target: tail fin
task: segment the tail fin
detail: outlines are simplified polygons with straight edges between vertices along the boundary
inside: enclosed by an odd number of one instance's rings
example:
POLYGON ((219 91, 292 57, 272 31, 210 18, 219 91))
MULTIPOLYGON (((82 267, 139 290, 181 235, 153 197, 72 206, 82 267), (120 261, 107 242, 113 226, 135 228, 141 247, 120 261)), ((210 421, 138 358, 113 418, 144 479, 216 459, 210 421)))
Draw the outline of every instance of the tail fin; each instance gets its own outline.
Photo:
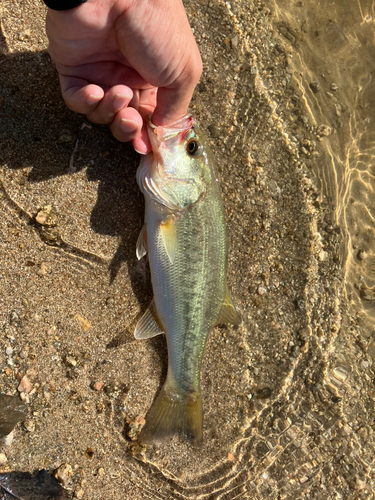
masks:
POLYGON ((149 444, 159 442, 164 442, 177 434, 182 438, 196 445, 202 444, 203 438, 203 425, 201 396, 200 392, 187 395, 171 395, 164 385, 160 393, 156 399, 147 416, 145 425, 140 434, 140 443, 149 444))

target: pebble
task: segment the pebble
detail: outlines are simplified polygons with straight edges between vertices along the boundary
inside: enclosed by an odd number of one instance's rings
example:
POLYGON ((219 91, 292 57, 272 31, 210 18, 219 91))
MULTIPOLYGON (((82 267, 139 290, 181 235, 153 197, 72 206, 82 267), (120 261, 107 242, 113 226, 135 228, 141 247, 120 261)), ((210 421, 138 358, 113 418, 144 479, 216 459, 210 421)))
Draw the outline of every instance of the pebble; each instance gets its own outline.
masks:
POLYGON ((7 447, 11 446, 12 443, 14 438, 14 430, 12 430, 9 434, 1 439, 0 442, 2 446, 7 447))
POLYGON ((71 465, 67 463, 63 463, 65 464, 60 465, 55 471, 53 475, 62 485, 62 486, 67 487, 71 481, 71 478, 73 474, 73 470, 71 465))
POLYGON ((238 35, 235 35, 230 41, 232 49, 233 49, 237 48, 239 40, 238 35))
POLYGON ((265 387, 256 391, 256 395, 258 399, 266 399, 270 397, 272 392, 270 388, 269 387, 265 387))
POLYGON ((317 129, 317 136, 321 137, 325 136, 326 137, 330 135, 332 131, 330 127, 328 125, 322 124, 317 129))
POLYGON ((71 130, 67 129, 65 129, 61 131, 57 140, 58 144, 66 144, 71 145, 75 143, 76 139, 71 130))
POLYGON ((45 263, 43 262, 42 262, 39 267, 38 272, 37 270, 37 275, 42 276, 44 276, 48 274, 48 269, 45 263))
POLYGON ((10 320, 9 320, 11 325, 14 326, 18 327, 21 326, 21 320, 18 313, 17 312, 13 310, 10 314, 10 320))
POLYGON ((208 129, 210 133, 213 138, 217 138, 220 137, 220 131, 218 127, 214 124, 212 124, 208 126, 208 129))
POLYGON ((336 83, 332 83, 330 86, 330 89, 333 91, 337 91, 339 87, 338 86, 336 83))
POLYGON ((46 205, 42 207, 41 207, 35 217, 35 221, 39 224, 43 226, 47 226, 52 227, 56 225, 57 221, 57 215, 55 211, 52 206, 53 205, 46 205))
POLYGON ((78 313, 76 313, 74 317, 74 318, 82 329, 85 331, 87 331, 91 328, 91 324, 84 318, 78 313))
POLYGON ((6 348, 6 355, 10 356, 13 352, 13 348, 9 346, 6 348))
POLYGON ((367 485, 365 484, 367 483, 361 480, 357 477, 355 481, 354 488, 355 490, 359 491, 365 489, 367 485))
POLYGON ((35 421, 30 419, 26 420, 25 420, 23 424, 26 430, 31 433, 35 431, 35 421))
POLYGON ((368 431, 366 427, 363 427, 358 430, 358 434, 362 439, 367 440, 368 436, 368 431))
POLYGON ((69 355, 68 354, 65 358, 65 362, 68 366, 72 366, 73 367, 77 366, 77 360, 73 357, 69 355))
POLYGON ((25 375, 21 380, 19 385, 17 389, 20 393, 22 392, 28 394, 30 393, 32 389, 32 385, 29 380, 27 376, 25 375))
POLYGON ((98 382, 92 382, 90 385, 90 387, 94 390, 99 392, 103 387, 104 383, 100 381, 96 381, 98 382))
POLYGON ((311 89, 313 93, 318 93, 320 90, 320 86, 318 82, 314 81, 309 84, 310 88, 311 89))
POLYGON ((142 416, 138 416, 133 420, 129 421, 128 420, 129 430, 127 434, 129 438, 133 441, 137 439, 142 428, 145 424, 145 420, 142 416))
POLYGON ((5 464, 7 462, 7 458, 5 454, 4 453, 0 453, 0 466, 5 464))
POLYGON ((84 490, 81 488, 79 488, 75 490, 74 494, 76 498, 80 500, 81 499, 83 498, 84 494, 84 490))

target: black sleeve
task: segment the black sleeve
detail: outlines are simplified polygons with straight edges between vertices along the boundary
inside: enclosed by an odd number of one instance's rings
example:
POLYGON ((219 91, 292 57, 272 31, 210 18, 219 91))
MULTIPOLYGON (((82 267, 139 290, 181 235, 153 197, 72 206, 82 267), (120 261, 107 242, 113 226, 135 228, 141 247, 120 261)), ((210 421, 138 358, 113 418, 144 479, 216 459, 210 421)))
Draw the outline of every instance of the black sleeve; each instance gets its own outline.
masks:
POLYGON ((62 10, 68 10, 77 7, 82 4, 86 2, 88 0, 43 0, 44 2, 50 9, 55 10, 61 11, 62 10))

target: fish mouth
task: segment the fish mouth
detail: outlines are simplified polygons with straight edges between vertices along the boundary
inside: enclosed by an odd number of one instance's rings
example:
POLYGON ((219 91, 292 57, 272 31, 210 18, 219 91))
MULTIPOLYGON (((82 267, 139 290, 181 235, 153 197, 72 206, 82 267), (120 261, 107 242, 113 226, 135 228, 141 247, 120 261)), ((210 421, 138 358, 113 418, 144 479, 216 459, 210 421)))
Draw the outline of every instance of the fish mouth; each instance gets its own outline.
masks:
POLYGON ((160 144, 164 142, 171 146, 177 143, 181 143, 184 138, 186 133, 194 126, 195 122, 194 117, 190 114, 186 114, 186 115, 172 123, 167 126, 157 126, 152 123, 151 119, 151 115, 148 116, 147 120, 147 124, 148 132, 154 152, 157 147, 160 147, 160 144))

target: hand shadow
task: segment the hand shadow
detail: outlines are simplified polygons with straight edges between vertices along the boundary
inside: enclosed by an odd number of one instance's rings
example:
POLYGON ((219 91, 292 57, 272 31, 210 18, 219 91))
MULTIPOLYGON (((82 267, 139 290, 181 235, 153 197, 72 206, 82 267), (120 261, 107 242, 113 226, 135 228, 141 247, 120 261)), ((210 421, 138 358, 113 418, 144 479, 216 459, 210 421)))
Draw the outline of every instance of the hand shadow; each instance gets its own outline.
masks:
POLYGON ((136 242, 143 223, 143 198, 138 189, 135 176, 139 158, 130 144, 123 144, 114 139, 107 126, 99 126, 89 123, 84 116, 71 112, 63 102, 54 65, 46 52, 30 52, 11 54, 2 49, 0 62, 0 156, 2 167, 15 170, 29 167, 28 182, 37 183, 85 169, 88 182, 98 182, 97 200, 91 214, 90 223, 91 229, 96 233, 119 238, 120 244, 109 266, 109 278, 112 283, 122 264, 126 262, 133 290, 142 308, 146 308, 151 300, 152 294, 146 260, 137 261, 135 251, 136 242))

